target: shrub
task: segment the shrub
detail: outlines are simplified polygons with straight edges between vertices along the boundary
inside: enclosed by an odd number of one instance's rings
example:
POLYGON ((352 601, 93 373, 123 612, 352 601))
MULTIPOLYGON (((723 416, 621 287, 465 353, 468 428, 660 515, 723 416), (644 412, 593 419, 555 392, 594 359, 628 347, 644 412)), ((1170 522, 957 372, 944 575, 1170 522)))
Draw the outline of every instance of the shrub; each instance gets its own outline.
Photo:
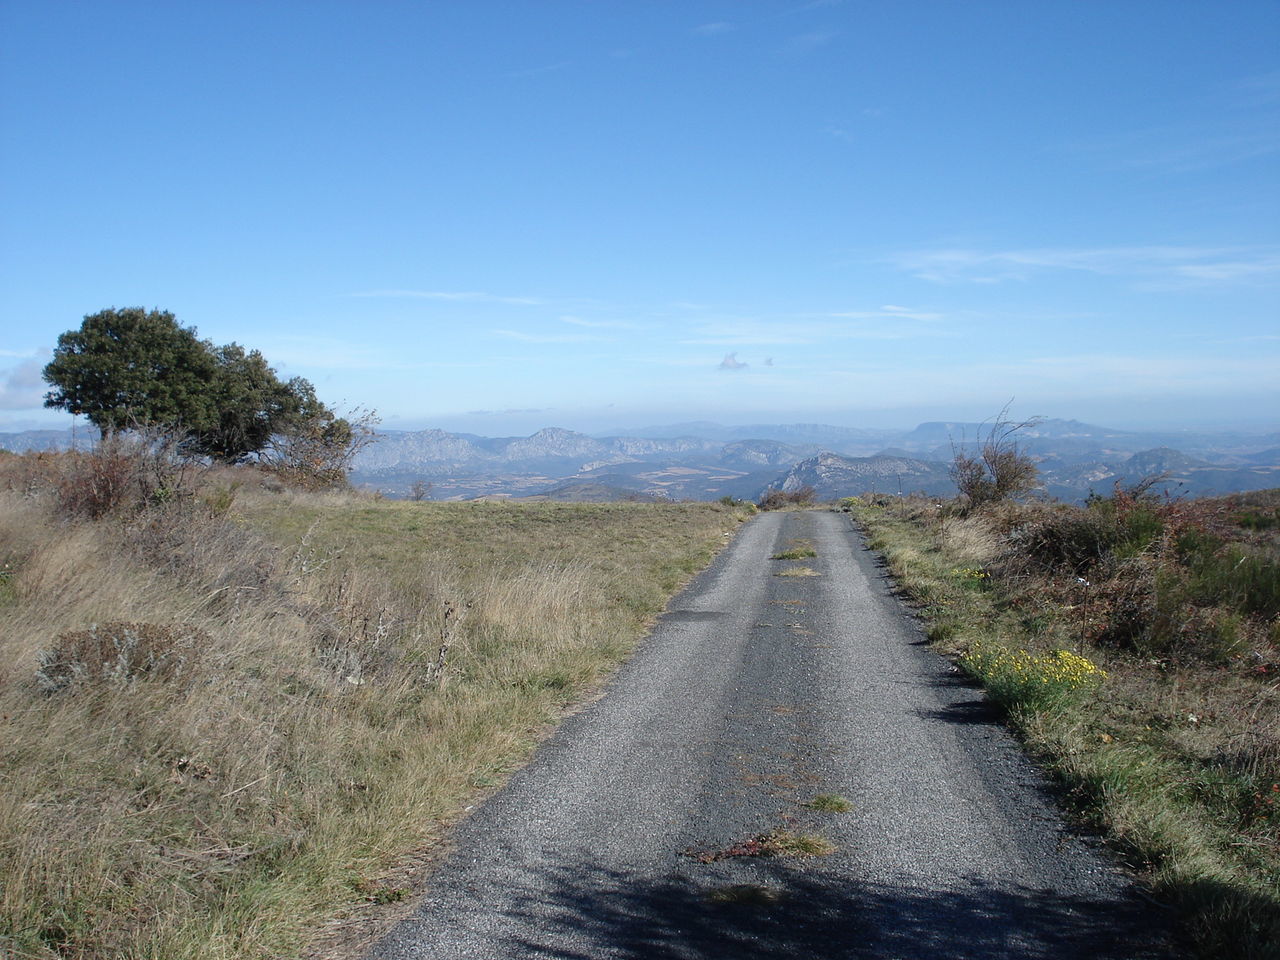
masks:
POLYGON ((971 508, 1017 497, 1034 489, 1039 472, 1033 459, 1018 446, 1018 431, 1039 424, 1039 416, 1016 423, 1009 420, 1009 403, 989 423, 985 436, 980 428, 972 452, 965 450, 963 443, 951 442, 951 478, 967 506, 971 508))
POLYGON ((154 432, 126 435, 114 433, 106 436, 90 451, 65 453, 61 460, 62 469, 55 479, 55 491, 61 512, 66 516, 99 519, 110 514, 143 508, 151 504, 170 502, 187 497, 195 465, 178 454, 175 438, 154 432))
POLYGON ((970 507, 1006 500, 1031 491, 1036 485, 1038 470, 1034 460, 1019 448, 1016 437, 1018 431, 1038 423, 1039 417, 1013 424, 1007 419, 1007 405, 991 423, 984 437, 980 431, 972 454, 953 442, 953 461, 949 471, 960 495, 970 507))
POLYGON ((1095 686, 1107 677, 1106 672, 1081 655, 1062 649, 1043 654, 1035 654, 1023 649, 1012 649, 978 642, 971 645, 961 661, 969 671, 982 680, 992 698, 1006 707, 1024 707, 1040 709, 1075 693, 1095 686))
POLYGON ((140 679, 169 679, 185 671, 209 644, 209 636, 197 627, 183 624, 154 624, 124 621, 111 621, 85 630, 64 632, 57 637, 53 647, 38 653, 37 683, 45 692, 54 693, 75 685, 99 682, 123 683, 140 679))
POLYGON ((773 490, 768 491, 757 504, 758 508, 762 510, 771 510, 780 509, 790 506, 810 506, 816 501, 816 491, 811 485, 805 485, 793 491, 773 490))
POLYGON ((311 416, 291 426, 285 433, 275 436, 261 456, 261 463, 287 481, 307 490, 346 485, 348 472, 360 450, 377 440, 375 429, 380 420, 373 410, 356 410, 351 419, 339 418, 322 407, 311 416))

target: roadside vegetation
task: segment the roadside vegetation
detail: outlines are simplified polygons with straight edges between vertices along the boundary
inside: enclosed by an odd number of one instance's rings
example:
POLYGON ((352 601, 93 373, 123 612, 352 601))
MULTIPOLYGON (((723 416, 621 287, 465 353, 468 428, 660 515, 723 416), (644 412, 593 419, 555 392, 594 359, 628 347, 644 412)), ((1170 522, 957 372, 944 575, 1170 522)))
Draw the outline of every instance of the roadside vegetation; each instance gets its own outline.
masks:
POLYGON ((791 509, 809 509, 816 503, 816 491, 814 487, 806 485, 793 491, 769 490, 756 505, 758 509, 763 511, 791 509))
POLYGON ((579 701, 628 653, 668 598, 724 544, 747 511, 719 504, 545 504, 386 502, 342 489, 301 489, 256 466, 194 466, 160 444, 116 437, 91 452, 0 457, 0 955, 36 958, 277 958, 297 955, 323 924, 408 895, 390 869, 427 852, 476 794, 500 783, 569 704, 579 701))
POLYGON ((1272 958, 1280 956, 1280 490, 1215 500, 1177 501, 1152 496, 1142 485, 1077 506, 1035 501, 1015 503, 993 489, 1001 471, 1025 486, 1016 450, 1009 456, 957 456, 977 495, 951 501, 865 496, 844 501, 925 618, 931 640, 984 685, 1032 751, 1059 777, 1068 801, 1083 819, 1099 828, 1149 882, 1152 895, 1184 930, 1197 955, 1207 958, 1272 958))

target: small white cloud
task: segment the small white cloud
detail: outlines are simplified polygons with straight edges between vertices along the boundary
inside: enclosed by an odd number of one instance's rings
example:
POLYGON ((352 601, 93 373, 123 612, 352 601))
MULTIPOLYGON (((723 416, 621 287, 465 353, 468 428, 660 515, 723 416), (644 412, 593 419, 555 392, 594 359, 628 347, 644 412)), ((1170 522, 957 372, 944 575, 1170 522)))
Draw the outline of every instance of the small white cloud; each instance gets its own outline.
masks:
POLYGON ((41 375, 43 366, 40 360, 32 359, 20 364, 9 371, 0 387, 0 409, 15 410, 31 409, 42 406, 45 384, 41 375))
POLYGON ((716 21, 703 24, 693 29, 693 33, 700 36, 710 36, 721 35, 732 31, 736 29, 732 23, 721 21, 716 21))
POLYGON ((735 352, 727 354, 718 366, 720 370, 735 371, 747 368, 750 364, 738 360, 735 352))

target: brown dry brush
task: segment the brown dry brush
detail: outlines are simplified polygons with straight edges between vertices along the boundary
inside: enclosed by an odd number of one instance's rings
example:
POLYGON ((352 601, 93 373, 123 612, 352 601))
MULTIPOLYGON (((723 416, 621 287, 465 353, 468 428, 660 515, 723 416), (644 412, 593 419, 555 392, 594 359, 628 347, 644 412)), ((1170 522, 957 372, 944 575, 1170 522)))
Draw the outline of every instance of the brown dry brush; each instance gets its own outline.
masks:
POLYGON ((1025 610, 1054 610, 1061 636, 1109 655, 1116 687, 1145 702, 1131 709, 1153 711, 1146 727, 1165 737, 1187 765, 1186 789, 1233 821, 1251 843, 1280 853, 1280 544, 1241 525, 1242 507, 1234 498, 1181 500, 1157 497, 1141 486, 1116 489, 1110 497, 1093 499, 1084 507, 1038 505, 1026 508, 1009 505, 990 515, 1009 547, 989 568, 1012 603, 1025 610))
POLYGON ((1091 697, 1057 712, 1018 713, 1014 719, 1026 738, 1062 776, 1082 815, 1104 827, 1119 847, 1152 871, 1156 894, 1185 918, 1198 957, 1272 957, 1280 934, 1280 561, 1280 490, 1234 498, 1179 501, 1157 497, 1139 485, 1079 506, 1050 502, 993 503, 972 511, 967 504, 887 497, 873 506, 895 522, 871 521, 904 572, 904 580, 931 617, 930 636, 961 652, 972 637, 991 637, 1035 651, 1068 648, 1082 652, 1107 670, 1108 677, 1091 697), (982 599, 968 612, 964 606, 976 590, 982 599))
POLYGON ((333 575, 313 556, 305 573, 296 558, 260 540, 227 513, 227 487, 202 485, 204 477, 160 448, 110 442, 89 453, 0 457, 0 712, 5 718, 0 764, 8 772, 0 797, 0 950, 38 956, 199 955, 177 930, 206 904, 233 902, 251 877, 273 874, 314 844, 306 838, 365 795, 340 785, 363 782, 361 753, 355 742, 328 742, 333 735, 370 737, 399 725, 387 689, 440 684, 457 613, 426 594, 406 601, 348 571, 333 575), (364 693, 377 680, 384 692, 364 693))
POLYGON ((805 485, 793 491, 769 490, 756 505, 761 510, 772 510, 783 509, 789 506, 811 506, 816 500, 816 489, 810 485, 805 485))

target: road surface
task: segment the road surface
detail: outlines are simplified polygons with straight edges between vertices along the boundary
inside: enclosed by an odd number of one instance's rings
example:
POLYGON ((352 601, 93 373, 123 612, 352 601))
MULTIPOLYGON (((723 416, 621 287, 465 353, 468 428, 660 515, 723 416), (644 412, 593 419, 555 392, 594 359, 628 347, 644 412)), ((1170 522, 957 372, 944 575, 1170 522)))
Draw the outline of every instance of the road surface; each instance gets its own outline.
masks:
POLYGON ((1169 955, 1159 946, 1162 912, 1139 897, 1095 843, 1064 825, 1042 780, 974 690, 945 660, 930 652, 847 516, 832 511, 765 513, 749 522, 719 559, 673 602, 649 639, 596 703, 567 720, 529 765, 457 830, 453 851, 434 876, 422 907, 373 949, 370 960, 501 960, 505 958, 746 960, 792 958, 1131 960, 1169 955), (832 853, 802 858, 754 856, 752 839, 780 832, 829 841, 832 853), (822 793, 848 799, 848 812, 825 812, 806 806, 822 793), (800 562, 769 559, 801 540, 818 554, 800 562))

